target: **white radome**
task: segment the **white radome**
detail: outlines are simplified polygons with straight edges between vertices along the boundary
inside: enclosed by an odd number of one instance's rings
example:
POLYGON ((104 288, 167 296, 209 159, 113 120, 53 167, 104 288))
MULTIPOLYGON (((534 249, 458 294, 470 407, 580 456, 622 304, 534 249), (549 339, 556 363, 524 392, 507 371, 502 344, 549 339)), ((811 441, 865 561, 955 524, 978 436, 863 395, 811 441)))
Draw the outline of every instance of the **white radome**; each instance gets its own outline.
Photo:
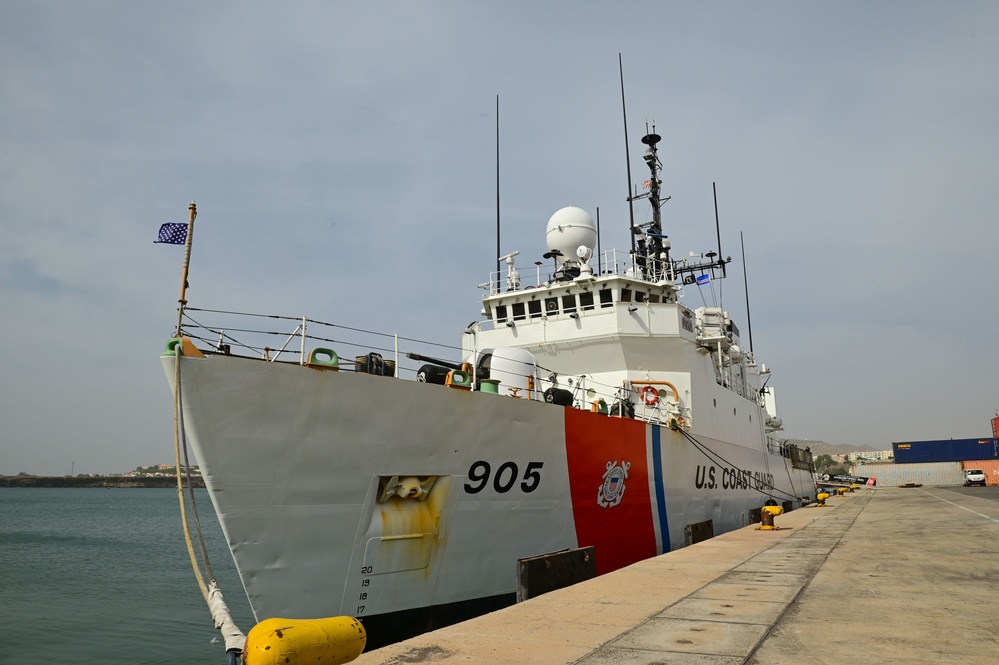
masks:
POLYGON ((561 252, 560 263, 569 260, 573 260, 577 255, 577 250, 581 245, 592 249, 596 244, 596 225, 589 213, 579 207, 569 206, 556 211, 548 221, 546 232, 546 240, 549 250, 561 252))

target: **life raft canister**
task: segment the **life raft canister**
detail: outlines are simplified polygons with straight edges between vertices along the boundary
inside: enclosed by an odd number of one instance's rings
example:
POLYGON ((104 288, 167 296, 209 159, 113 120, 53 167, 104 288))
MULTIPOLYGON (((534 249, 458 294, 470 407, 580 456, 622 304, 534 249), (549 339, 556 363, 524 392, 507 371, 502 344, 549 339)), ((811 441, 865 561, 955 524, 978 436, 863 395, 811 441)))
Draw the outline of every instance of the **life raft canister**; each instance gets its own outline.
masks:
POLYGON ((644 386, 640 392, 640 396, 644 404, 649 406, 653 406, 657 404, 660 398, 658 391, 653 386, 644 386))

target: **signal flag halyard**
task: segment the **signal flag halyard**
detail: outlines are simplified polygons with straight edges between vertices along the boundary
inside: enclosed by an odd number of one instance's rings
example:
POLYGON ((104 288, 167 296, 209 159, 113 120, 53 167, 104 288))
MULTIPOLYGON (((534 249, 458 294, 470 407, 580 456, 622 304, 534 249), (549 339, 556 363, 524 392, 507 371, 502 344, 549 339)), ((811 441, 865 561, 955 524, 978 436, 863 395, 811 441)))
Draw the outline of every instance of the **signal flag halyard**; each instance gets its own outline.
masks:
POLYGON ((185 223, 168 222, 161 225, 157 239, 153 243, 160 243, 180 245, 185 245, 187 238, 187 231, 188 225, 185 223))

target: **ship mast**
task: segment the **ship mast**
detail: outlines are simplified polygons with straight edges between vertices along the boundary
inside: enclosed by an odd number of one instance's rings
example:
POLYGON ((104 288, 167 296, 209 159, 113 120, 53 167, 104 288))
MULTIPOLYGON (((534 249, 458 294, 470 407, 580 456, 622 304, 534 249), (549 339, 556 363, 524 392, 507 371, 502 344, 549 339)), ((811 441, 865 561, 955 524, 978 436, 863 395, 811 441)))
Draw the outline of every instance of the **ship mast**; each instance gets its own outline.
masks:
POLYGON ((655 133, 655 124, 641 140, 647 147, 643 157, 650 171, 647 193, 630 197, 629 201, 648 197, 652 210, 652 222, 633 227, 634 234, 643 234, 638 238, 635 256, 636 273, 643 278, 655 282, 681 278, 684 284, 695 283, 698 276, 708 274, 713 278, 726 277, 725 266, 732 258, 722 258, 720 254, 720 229, 718 225, 716 206, 716 229, 718 233, 719 253, 712 251, 702 255, 708 261, 673 261, 669 255, 671 245, 662 227, 662 207, 671 197, 662 197, 660 176, 662 164, 658 156, 657 144, 661 141, 661 136, 655 133), (647 229, 642 233, 641 227, 647 229))
POLYGON ((648 240, 639 240, 639 265, 643 267, 646 278, 658 281, 662 274, 662 266, 669 263, 668 249, 670 244, 662 242, 667 238, 662 231, 661 209, 664 202, 661 198, 661 185, 660 174, 661 164, 657 152, 657 145, 661 140, 661 136, 655 133, 653 124, 652 131, 644 136, 641 140, 647 147, 643 157, 650 170, 649 191, 648 197, 652 208, 652 221, 646 233, 648 240))

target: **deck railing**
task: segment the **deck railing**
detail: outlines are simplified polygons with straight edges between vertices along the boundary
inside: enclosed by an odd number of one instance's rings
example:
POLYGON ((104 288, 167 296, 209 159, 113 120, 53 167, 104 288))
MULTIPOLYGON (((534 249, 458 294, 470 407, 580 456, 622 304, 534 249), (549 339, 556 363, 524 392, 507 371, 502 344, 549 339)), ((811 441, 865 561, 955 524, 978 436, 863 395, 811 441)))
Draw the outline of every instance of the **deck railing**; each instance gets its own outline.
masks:
POLYGON ((461 347, 402 336, 396 333, 384 333, 327 322, 303 316, 271 315, 189 307, 184 310, 182 334, 196 341, 197 346, 206 352, 253 357, 273 362, 292 362, 305 365, 312 350, 318 347, 331 349, 340 357, 341 370, 367 371, 365 359, 374 354, 389 362, 396 377, 413 379, 423 362, 410 360, 406 356, 407 351, 460 363, 461 347))

